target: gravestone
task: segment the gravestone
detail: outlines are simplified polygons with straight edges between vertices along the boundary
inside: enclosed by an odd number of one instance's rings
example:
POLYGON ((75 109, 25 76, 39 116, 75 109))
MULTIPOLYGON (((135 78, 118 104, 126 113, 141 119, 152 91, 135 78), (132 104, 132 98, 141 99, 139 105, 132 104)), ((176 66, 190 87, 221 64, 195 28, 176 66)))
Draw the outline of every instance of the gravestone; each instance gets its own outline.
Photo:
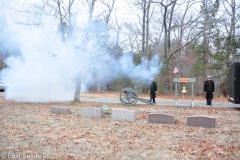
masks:
POLYGON ((60 114, 71 114, 72 112, 69 108, 65 107, 55 106, 51 106, 50 111, 51 109, 51 113, 60 114))
POLYGON ((88 107, 84 107, 86 108, 82 108, 81 111, 81 117, 86 118, 97 118, 98 119, 102 117, 103 113, 102 114, 102 109, 100 108, 88 107))
POLYGON ((149 113, 148 116, 148 123, 153 123, 168 124, 175 124, 175 117, 176 116, 167 114, 159 113, 149 113))
POLYGON ((112 109, 112 120, 117 121, 125 121, 134 122, 135 120, 135 111, 133 110, 117 109, 112 109))
POLYGON ((207 116, 196 115, 194 116, 188 116, 187 119, 187 126, 193 126, 198 127, 211 128, 215 127, 216 121, 217 120, 213 117, 207 116))

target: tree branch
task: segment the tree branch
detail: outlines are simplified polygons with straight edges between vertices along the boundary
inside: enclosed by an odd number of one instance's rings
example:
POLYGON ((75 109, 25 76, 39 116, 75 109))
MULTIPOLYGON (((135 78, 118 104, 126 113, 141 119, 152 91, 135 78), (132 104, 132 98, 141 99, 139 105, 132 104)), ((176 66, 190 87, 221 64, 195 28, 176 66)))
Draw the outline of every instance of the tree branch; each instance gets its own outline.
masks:
POLYGON ((205 28, 205 29, 198 33, 195 37, 185 44, 173 52, 172 52, 167 61, 169 61, 173 55, 177 52, 182 49, 189 44, 194 40, 208 28, 205 28))

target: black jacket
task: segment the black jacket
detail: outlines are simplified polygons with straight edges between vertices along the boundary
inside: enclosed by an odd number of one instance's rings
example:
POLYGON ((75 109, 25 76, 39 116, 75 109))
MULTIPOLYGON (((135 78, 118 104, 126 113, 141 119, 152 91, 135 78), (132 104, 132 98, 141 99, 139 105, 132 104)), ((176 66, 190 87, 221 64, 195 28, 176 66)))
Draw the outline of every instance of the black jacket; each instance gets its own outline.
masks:
POLYGON ((157 86, 156 81, 155 83, 154 81, 150 83, 150 96, 151 94, 153 98, 156 98, 156 94, 155 91, 157 91, 157 86))
POLYGON ((204 92, 206 92, 206 99, 213 99, 213 92, 215 92, 215 88, 214 81, 210 80, 211 81, 206 80, 208 81, 205 81, 204 86, 204 92))

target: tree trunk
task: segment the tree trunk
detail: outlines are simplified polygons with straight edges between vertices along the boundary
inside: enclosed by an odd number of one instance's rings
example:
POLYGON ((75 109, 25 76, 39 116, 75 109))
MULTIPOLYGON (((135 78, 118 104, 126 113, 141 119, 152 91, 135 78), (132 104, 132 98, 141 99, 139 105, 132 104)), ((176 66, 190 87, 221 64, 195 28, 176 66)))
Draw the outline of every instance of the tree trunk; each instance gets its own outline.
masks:
POLYGON ((171 9, 170 18, 169 22, 168 27, 167 40, 166 38, 167 44, 167 52, 169 52, 171 48, 171 36, 170 31, 171 33, 172 22, 174 10, 176 2, 175 0, 171 9))
POLYGON ((146 34, 145 36, 146 32, 145 34, 146 26, 146 0, 143 0, 143 13, 142 28, 142 56, 145 56, 145 42, 146 34))
POLYGON ((148 48, 149 44, 149 30, 150 16, 150 12, 151 0, 150 0, 148 6, 147 4, 147 9, 146 20, 147 18, 146 27, 146 48, 145 46, 146 50, 146 57, 150 58, 149 57, 149 46, 148 48))
POLYGON ((80 98, 81 86, 81 75, 79 74, 76 79, 76 86, 74 98, 74 102, 80 102, 80 98))

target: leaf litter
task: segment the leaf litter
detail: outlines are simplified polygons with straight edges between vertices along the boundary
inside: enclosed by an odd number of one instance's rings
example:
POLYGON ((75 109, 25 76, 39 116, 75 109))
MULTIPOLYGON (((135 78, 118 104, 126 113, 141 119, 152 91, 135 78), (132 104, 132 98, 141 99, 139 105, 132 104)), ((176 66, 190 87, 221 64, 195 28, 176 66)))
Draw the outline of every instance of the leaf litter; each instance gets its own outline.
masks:
POLYGON ((0 119, 1 123, 0 126, 1 130, 0 135, 0 156, 3 158, 10 158, 17 155, 41 158, 48 155, 47 159, 131 159, 208 159, 212 160, 217 159, 239 159, 240 155, 240 142, 239 138, 240 132, 240 111, 232 108, 203 107, 185 108, 176 108, 173 106, 153 106, 145 104, 137 104, 131 107, 126 107, 119 104, 95 102, 89 102, 43 103, 23 103, 5 100, 1 96, 0 119), (216 118, 216 127, 212 128, 192 127, 186 126, 186 117, 194 115, 208 115, 216 118), (120 122, 111 120, 111 109, 120 108, 136 110, 136 122, 120 122), (151 124, 147 122, 148 114, 153 111, 175 115, 175 125, 161 124, 151 124), (86 118, 81 118, 81 108, 86 107, 95 107, 100 108, 104 105, 108 105, 108 110, 102 119, 86 118), (66 115, 57 115, 50 112, 50 106, 62 106, 70 108, 73 113, 66 115))

